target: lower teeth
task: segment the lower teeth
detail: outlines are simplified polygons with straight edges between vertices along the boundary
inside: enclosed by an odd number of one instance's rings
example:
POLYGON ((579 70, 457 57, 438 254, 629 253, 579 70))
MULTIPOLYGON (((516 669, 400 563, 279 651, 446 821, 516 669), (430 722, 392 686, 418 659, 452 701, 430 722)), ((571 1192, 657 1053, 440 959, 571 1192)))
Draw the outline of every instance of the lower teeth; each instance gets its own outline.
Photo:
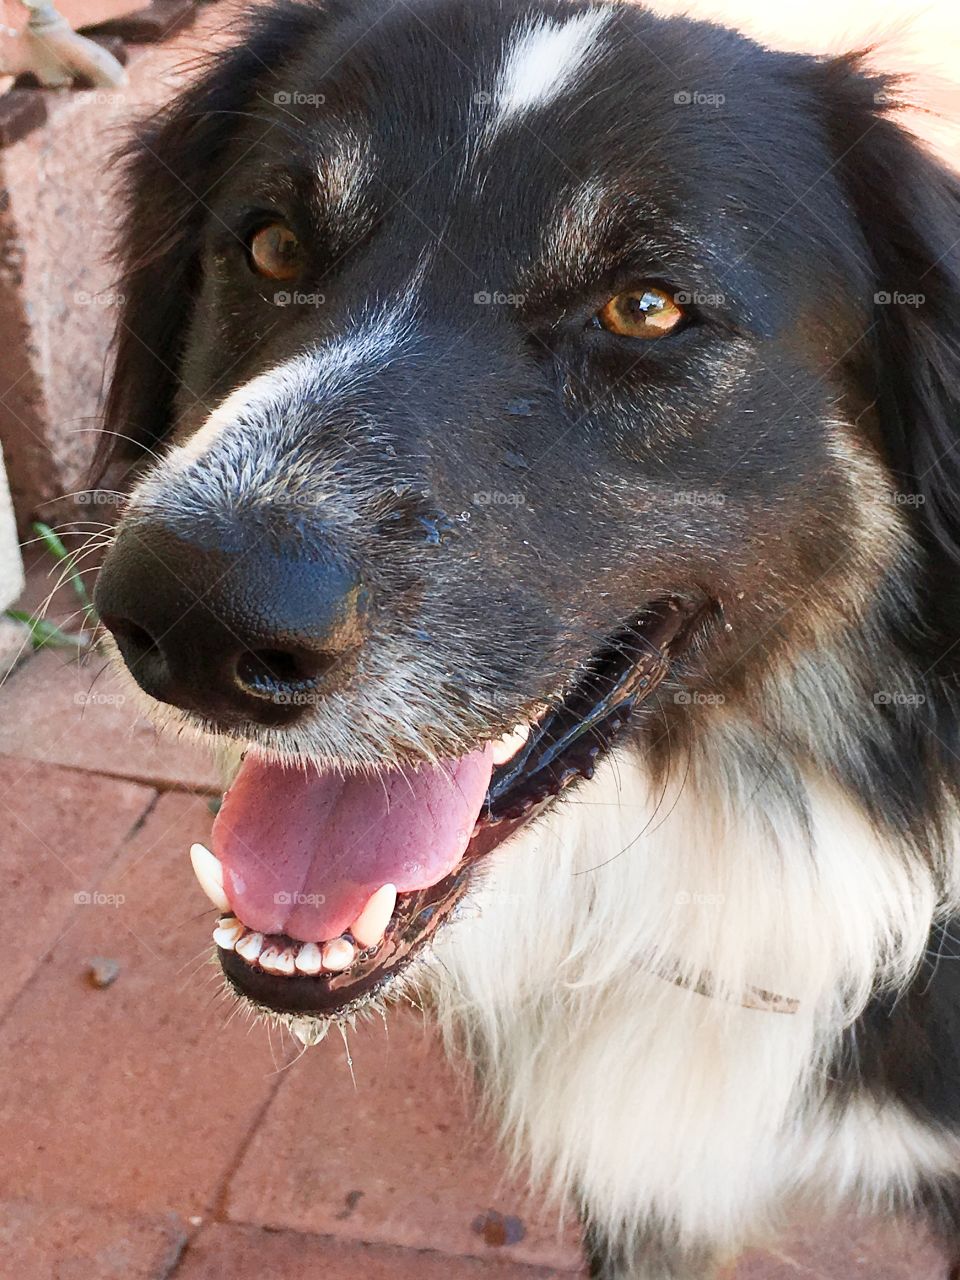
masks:
POLYGON ((351 966, 359 951, 353 939, 348 934, 322 943, 294 941, 283 936, 265 935, 248 929, 234 916, 223 916, 218 922, 217 928, 213 932, 213 940, 221 949, 233 951, 251 967, 278 976, 317 976, 323 973, 342 972, 351 966))

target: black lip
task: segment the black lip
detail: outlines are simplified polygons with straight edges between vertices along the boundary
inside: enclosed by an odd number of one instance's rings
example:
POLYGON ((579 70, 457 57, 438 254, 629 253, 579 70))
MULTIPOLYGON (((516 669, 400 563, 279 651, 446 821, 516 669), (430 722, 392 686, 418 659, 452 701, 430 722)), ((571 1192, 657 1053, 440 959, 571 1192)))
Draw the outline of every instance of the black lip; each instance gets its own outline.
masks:
POLYGON ((566 698, 539 723, 538 731, 521 751, 496 773, 492 781, 487 804, 488 820, 521 816, 529 800, 545 799, 556 794, 572 782, 592 776, 596 761, 620 731, 636 705, 651 693, 669 669, 672 647, 691 621, 690 606, 673 597, 646 610, 642 619, 618 633, 592 661, 590 670, 566 698))
POLYGON ((625 729, 635 711, 665 676, 672 660, 704 622, 711 609, 707 602, 670 597, 645 610, 643 616, 611 638, 570 694, 541 720, 536 733, 514 758, 495 771, 476 830, 456 871, 427 889, 402 896, 386 936, 377 947, 362 953, 343 973, 288 977, 273 975, 248 964, 233 952, 218 948, 219 961, 230 984, 239 995, 272 1012, 323 1019, 346 1016, 392 984, 454 910, 466 892, 478 862, 541 813, 568 787, 593 774, 596 764, 625 729))

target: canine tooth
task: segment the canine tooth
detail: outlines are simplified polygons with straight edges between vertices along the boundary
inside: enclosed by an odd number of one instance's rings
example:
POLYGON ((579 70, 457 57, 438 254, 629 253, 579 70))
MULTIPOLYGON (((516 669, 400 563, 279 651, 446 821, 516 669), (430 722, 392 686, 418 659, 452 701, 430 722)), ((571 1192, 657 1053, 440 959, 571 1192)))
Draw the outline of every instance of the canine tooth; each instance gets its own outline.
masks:
POLYGON ((323 966, 325 970, 336 972, 346 968, 353 962, 355 950, 352 944, 344 938, 337 938, 325 943, 322 948, 323 966))
POLYGON ((261 968, 270 973, 279 974, 283 971, 280 965, 281 949, 274 945, 268 945, 261 952, 258 959, 261 968))
POLYGON ((380 941, 392 916, 397 900, 397 888, 391 884, 385 884, 372 895, 350 928, 351 933, 361 947, 367 948, 373 946, 380 941))
POLYGON ((239 920, 234 920, 232 923, 218 927, 213 932, 213 939, 216 944, 224 949, 229 950, 235 949, 235 944, 242 938, 246 931, 245 927, 239 920))
POLYGON ((530 728, 526 725, 517 725, 511 733, 504 735, 493 743, 492 757, 494 765, 500 765, 510 760, 522 747, 529 736, 530 728))
POLYGON ((244 959, 251 963, 257 960, 264 946, 264 937, 262 933, 255 932, 247 934, 235 944, 234 951, 244 959))
POLYGON ((315 943, 311 942, 302 945, 295 959, 295 966, 297 971, 308 976, 314 976, 320 973, 323 967, 321 948, 315 943))
POLYGON ((224 889, 222 865, 212 852, 200 843, 194 843, 190 849, 190 857, 194 872, 201 887, 208 898, 220 911, 227 911, 231 908, 224 889))

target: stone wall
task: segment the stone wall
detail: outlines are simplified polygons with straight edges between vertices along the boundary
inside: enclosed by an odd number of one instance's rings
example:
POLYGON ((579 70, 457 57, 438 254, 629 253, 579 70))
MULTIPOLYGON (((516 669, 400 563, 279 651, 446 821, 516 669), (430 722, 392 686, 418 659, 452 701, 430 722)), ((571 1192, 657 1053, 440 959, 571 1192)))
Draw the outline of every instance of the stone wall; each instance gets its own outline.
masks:
POLYGON ((228 40, 238 8, 228 0, 199 8, 193 23, 161 43, 129 47, 128 86, 119 90, 23 90, 44 95, 48 120, 0 151, 0 437, 6 457, 10 488, 21 529, 35 516, 51 521, 73 513, 68 495, 86 487, 120 289, 111 256, 116 232, 116 174, 111 161, 137 119, 169 100, 195 71, 197 57, 228 40))

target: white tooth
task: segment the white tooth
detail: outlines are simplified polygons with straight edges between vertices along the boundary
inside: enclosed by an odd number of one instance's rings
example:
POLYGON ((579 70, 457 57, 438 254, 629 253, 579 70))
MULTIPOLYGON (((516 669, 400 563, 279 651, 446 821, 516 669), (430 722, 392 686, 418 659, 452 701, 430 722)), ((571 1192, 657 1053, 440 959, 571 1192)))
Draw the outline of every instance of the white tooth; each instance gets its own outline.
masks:
POLYGON ((391 884, 385 884, 372 895, 350 928, 350 932, 362 948, 372 947, 380 941, 392 916, 397 901, 397 888, 391 884))
POLYGON ((218 927, 227 927, 237 922, 237 917, 231 913, 228 913, 220 916, 218 920, 218 927))
POLYGON ((217 945, 227 950, 234 950, 236 944, 243 936, 246 931, 245 927, 238 919, 229 924, 219 927, 213 931, 213 939, 217 945))
POLYGON ((280 963, 281 953, 280 948, 274 945, 268 945, 261 952, 258 958, 259 966, 269 973, 278 974, 282 972, 280 963))
POLYGON ((353 962, 355 950, 352 944, 344 938, 337 938, 325 943, 322 948, 323 966, 325 970, 336 972, 345 969, 353 962))
POLYGON ((492 757, 494 765, 500 765, 510 760, 521 748, 529 736, 530 730, 529 726, 517 725, 511 733, 505 735, 493 743, 492 757))
POLYGON ((263 933, 253 932, 245 935, 235 946, 235 952, 248 962, 252 963, 257 960, 264 946, 264 937, 263 933))
POLYGON ((276 961, 276 967, 275 971, 280 973, 285 976, 292 976, 295 972, 295 952, 293 948, 289 947, 281 951, 276 961))
POLYGON ((212 852, 200 843, 194 843, 190 849, 190 856, 194 872, 204 892, 211 902, 221 911, 230 910, 230 904, 224 889, 222 865, 212 852))
POLYGON ((295 964, 297 971, 305 975, 314 976, 320 973, 322 969, 322 953, 320 947, 315 943, 311 942, 302 945, 296 957, 295 964))

